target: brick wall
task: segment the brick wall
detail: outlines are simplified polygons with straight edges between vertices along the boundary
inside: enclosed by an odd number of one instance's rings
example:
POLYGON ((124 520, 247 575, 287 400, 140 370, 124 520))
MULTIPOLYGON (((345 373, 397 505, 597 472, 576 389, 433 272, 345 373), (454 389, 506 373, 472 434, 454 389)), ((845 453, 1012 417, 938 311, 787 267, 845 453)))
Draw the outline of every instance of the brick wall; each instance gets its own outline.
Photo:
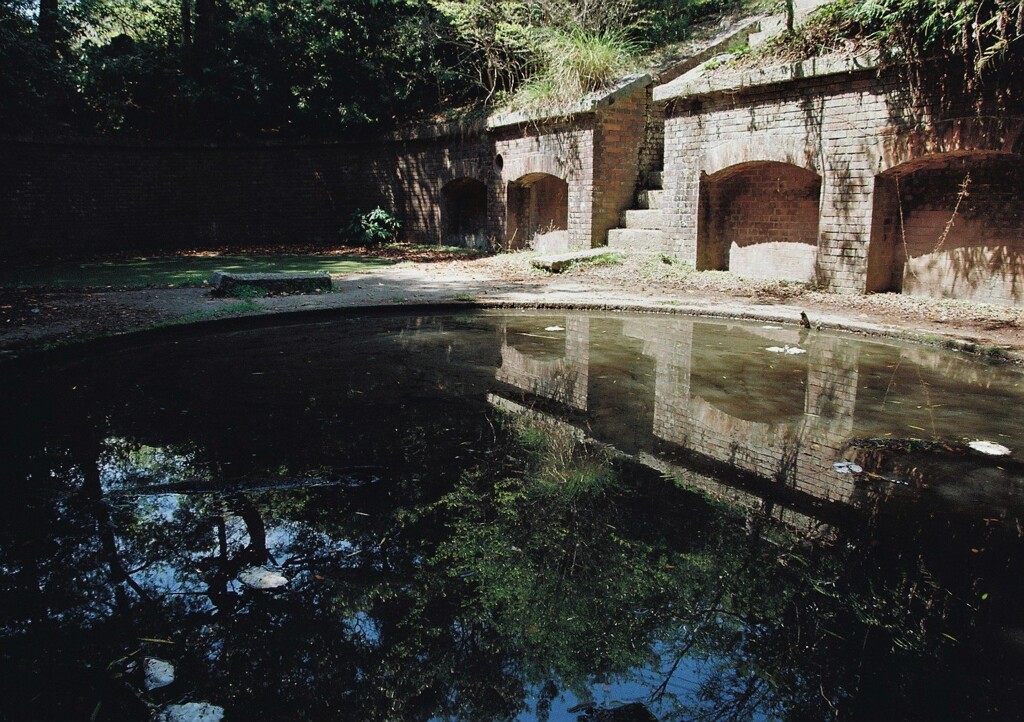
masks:
POLYGON ((893 290, 919 296, 952 297, 1007 304, 1024 303, 1024 172, 1024 168, 1008 156, 976 155, 931 158, 929 164, 885 177, 876 186, 877 237, 871 242, 876 251, 869 258, 869 290, 893 290))
POLYGON ((227 244, 331 242, 355 207, 369 207, 385 201, 379 185, 368 181, 367 170, 381 166, 364 152, 346 145, 231 147, 176 147, 155 145, 64 143, 23 143, 6 141, 0 145, 0 258, 24 258, 227 244))
POLYGON ((643 146, 646 127, 649 89, 642 87, 628 95, 619 98, 611 105, 598 111, 595 137, 593 211, 591 246, 607 245, 607 230, 619 226, 622 211, 632 206, 641 171, 641 150, 643 146))
POLYGON ((775 278, 798 281, 814 281, 817 249, 820 179, 816 174, 789 164, 768 162, 744 164, 701 179, 696 266, 699 270, 729 270, 749 278, 775 278))
MULTIPOLYGON (((863 292, 879 282, 868 278, 870 240, 884 233, 883 222, 872 216, 877 204, 874 194, 877 179, 898 166, 911 167, 925 158, 958 156, 974 152, 1007 153, 1020 160, 1023 122, 1021 109, 971 96, 930 99, 910 92, 897 74, 871 71, 800 79, 784 83, 746 86, 726 92, 711 92, 673 99, 665 129, 665 182, 669 203, 666 251, 696 264, 701 178, 740 164, 766 161, 788 163, 822 177, 816 278, 823 286, 842 292, 863 292)), ((992 301, 1007 297, 1003 290, 987 296, 992 301)), ((990 285, 987 270, 984 279, 972 283, 978 287, 990 285)), ((948 278, 935 279, 933 283, 947 284, 948 278)))
MULTIPOLYGON (((502 157, 502 178, 505 188, 529 176, 545 174, 566 182, 566 247, 575 249, 591 247, 592 201, 594 189, 594 124, 592 116, 583 116, 572 123, 552 122, 544 124, 528 122, 495 129, 493 133, 496 154, 502 157)), ((526 240, 516 223, 510 223, 506 229, 517 237, 507 237, 505 242, 521 248, 526 240)), ((544 198, 526 202, 545 204, 544 198)))

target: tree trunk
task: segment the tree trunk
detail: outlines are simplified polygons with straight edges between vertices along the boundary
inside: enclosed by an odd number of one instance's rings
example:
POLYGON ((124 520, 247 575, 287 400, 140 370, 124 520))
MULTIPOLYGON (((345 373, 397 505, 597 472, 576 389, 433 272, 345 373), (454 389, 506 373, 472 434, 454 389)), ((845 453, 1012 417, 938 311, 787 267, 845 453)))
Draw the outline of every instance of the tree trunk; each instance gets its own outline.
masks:
POLYGON ((181 23, 182 27, 181 34, 181 47, 183 51, 187 53, 192 43, 192 13, 191 4, 192 0, 181 0, 180 6, 181 12, 181 23))
POLYGON ((194 37, 194 43, 201 57, 205 58, 212 45, 216 11, 215 0, 195 0, 194 37))
POLYGON ((58 0, 40 0, 38 20, 38 34, 41 41, 49 48, 55 49, 58 35, 58 15, 59 11, 58 0))

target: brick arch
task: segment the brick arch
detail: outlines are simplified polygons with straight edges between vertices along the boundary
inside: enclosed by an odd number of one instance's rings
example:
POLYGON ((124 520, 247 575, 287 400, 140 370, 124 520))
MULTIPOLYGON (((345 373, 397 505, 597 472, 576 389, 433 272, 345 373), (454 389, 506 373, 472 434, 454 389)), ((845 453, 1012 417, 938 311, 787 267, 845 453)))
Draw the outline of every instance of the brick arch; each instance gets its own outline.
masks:
POLYGON ((1010 153, 1024 155, 1024 116, 1005 116, 996 118, 960 118, 939 122, 925 129, 898 132, 880 137, 874 136, 864 140, 864 150, 875 175, 885 174, 907 164, 934 157, 984 153, 1003 154, 1010 153))
POLYGON ((502 177, 505 182, 516 182, 525 177, 537 174, 553 176, 565 182, 569 182, 569 174, 564 163, 559 160, 554 154, 531 154, 519 156, 503 157, 503 164, 502 177))
POLYGON ((566 180, 554 174, 536 171, 521 175, 506 184, 506 242, 509 247, 521 248, 528 244, 547 251, 568 249, 569 203, 570 186, 566 180))
POLYGON ((436 177, 438 192, 453 181, 465 178, 475 180, 487 185, 490 179, 491 171, 488 165, 478 160, 474 159, 446 163, 441 167, 436 177))
POLYGON ((717 145, 705 151, 701 159, 701 171, 710 176, 750 163, 765 162, 782 163, 806 169, 820 176, 820 159, 818 151, 805 140, 759 134, 754 136, 747 136, 717 145))

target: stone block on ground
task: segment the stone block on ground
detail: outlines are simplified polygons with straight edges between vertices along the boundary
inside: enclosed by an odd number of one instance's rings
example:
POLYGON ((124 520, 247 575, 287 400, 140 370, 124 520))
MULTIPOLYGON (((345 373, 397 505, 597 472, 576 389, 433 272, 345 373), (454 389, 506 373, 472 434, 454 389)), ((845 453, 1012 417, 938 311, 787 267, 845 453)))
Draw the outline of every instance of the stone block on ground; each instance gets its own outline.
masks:
POLYGON ((599 257, 622 254, 606 247, 601 247, 558 254, 541 256, 532 259, 531 265, 536 268, 556 273, 561 271, 575 263, 591 261, 599 257))
POLYGON ((232 273, 221 271, 214 271, 210 278, 210 285, 216 295, 237 295, 238 288, 249 287, 272 293, 309 293, 319 291, 329 291, 333 288, 330 275, 326 273, 232 273))

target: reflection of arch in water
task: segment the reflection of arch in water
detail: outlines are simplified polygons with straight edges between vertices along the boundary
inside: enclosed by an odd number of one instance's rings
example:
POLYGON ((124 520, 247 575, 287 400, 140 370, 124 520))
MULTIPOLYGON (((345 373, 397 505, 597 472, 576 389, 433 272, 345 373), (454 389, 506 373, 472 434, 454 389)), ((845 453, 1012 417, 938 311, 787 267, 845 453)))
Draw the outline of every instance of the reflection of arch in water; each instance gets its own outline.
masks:
POLYGON ((692 451, 823 499, 853 502, 855 491, 852 477, 835 475, 830 466, 851 434, 857 386, 856 350, 851 352, 836 339, 817 335, 807 341, 806 370, 800 378, 798 407, 758 422, 735 412, 744 400, 722 404, 723 396, 713 395, 714 403, 703 397, 700 386, 710 373, 729 376, 730 368, 716 364, 694 348, 741 344, 740 354, 759 354, 749 372, 754 374, 779 360, 764 349, 770 342, 747 327, 735 327, 724 337, 720 327, 691 322, 686 327, 678 322, 672 334, 660 333, 641 320, 625 331, 632 337, 647 337, 643 353, 657 357, 657 366, 653 435, 692 451))
POLYGON ((814 171, 788 163, 762 160, 741 163, 701 177, 699 195, 697 250, 697 269, 702 270, 729 270, 746 277, 804 281, 814 280, 817 249, 821 179, 814 171))
POLYGON ((1009 304, 1024 303, 1024 170, 1020 156, 1003 152, 973 151, 926 156, 899 164, 876 177, 867 281, 867 291, 895 291, 912 295, 969 299, 1009 304))
MULTIPOLYGON (((579 410, 586 410, 588 402, 589 364, 589 319, 584 316, 567 316, 564 320, 564 345, 559 344, 565 350, 561 356, 550 354, 550 345, 545 353, 540 353, 536 350, 521 350, 514 345, 515 333, 506 325, 501 351, 502 363, 496 373, 496 379, 527 392, 562 403, 579 410)), ((551 335, 561 332, 548 332, 538 331, 525 338, 535 339, 542 334, 551 335)))
POLYGON ((486 248, 489 244, 487 236, 487 186, 476 178, 460 177, 446 184, 441 191, 441 231, 443 242, 449 245, 461 246, 473 248, 486 248))
POLYGON ((563 179, 547 173, 529 173, 507 184, 507 242, 510 248, 522 248, 528 244, 553 249, 568 248, 568 183, 563 179))

